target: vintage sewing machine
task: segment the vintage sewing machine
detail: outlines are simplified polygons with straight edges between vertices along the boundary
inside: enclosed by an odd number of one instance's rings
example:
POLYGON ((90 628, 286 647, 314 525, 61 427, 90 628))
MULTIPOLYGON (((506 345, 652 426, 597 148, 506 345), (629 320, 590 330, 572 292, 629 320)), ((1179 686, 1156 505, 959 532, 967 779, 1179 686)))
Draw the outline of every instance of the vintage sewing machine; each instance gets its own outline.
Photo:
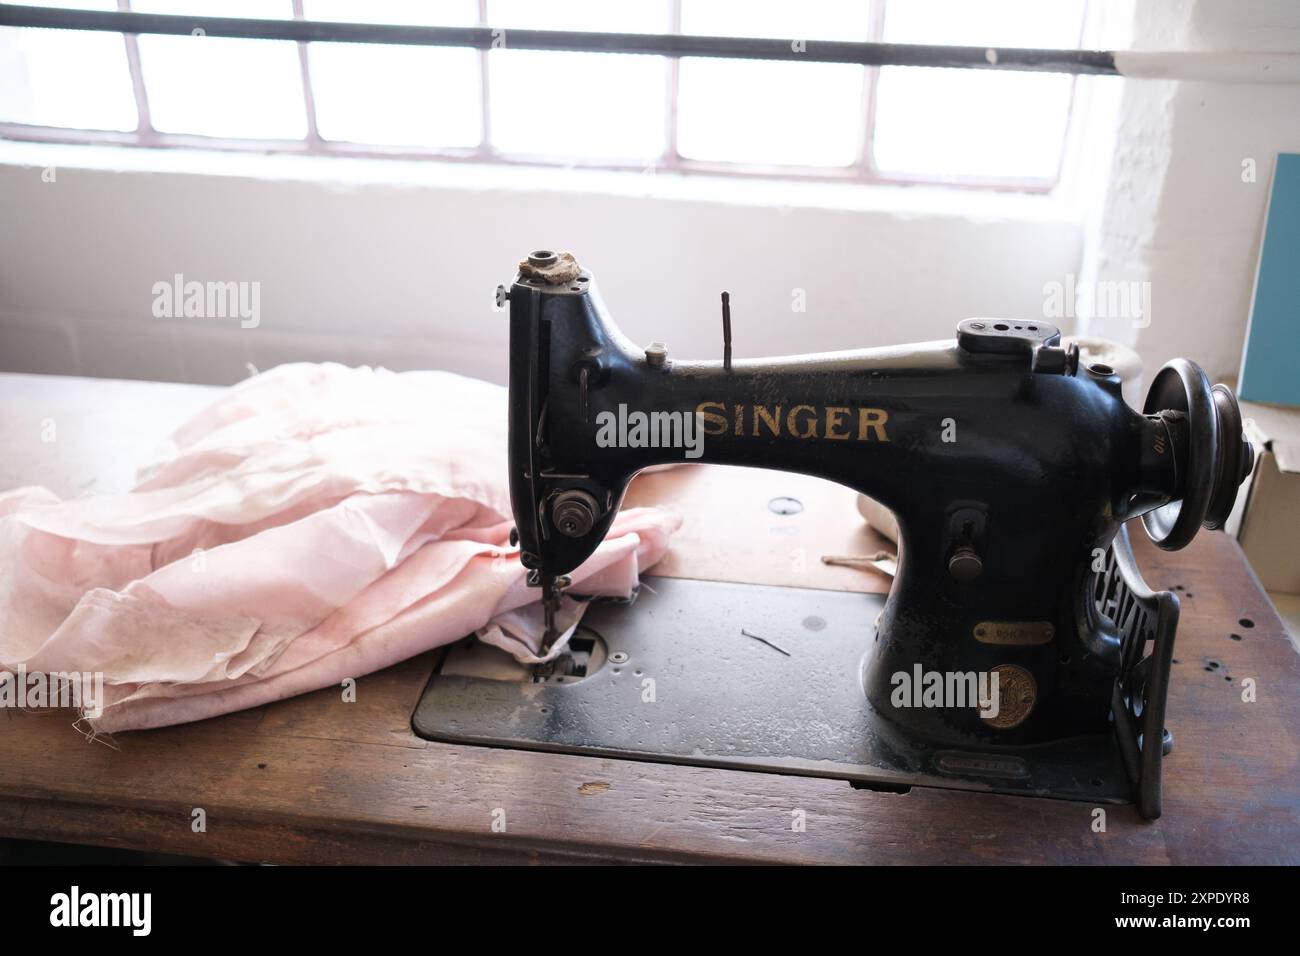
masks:
POLYGON ((1061 347, 1059 329, 1039 321, 968 319, 957 324, 956 339, 910 346, 732 362, 725 296, 723 361, 678 361, 660 345, 637 348, 610 321, 587 273, 568 255, 540 251, 525 259, 508 293, 510 320, 510 480, 520 557, 543 592, 549 640, 555 640, 554 611, 572 573, 602 542, 633 475, 650 465, 691 460, 801 472, 848 485, 893 509, 899 525, 899 567, 887 600, 878 595, 655 578, 631 605, 592 602, 562 661, 501 679, 500 652, 465 642, 446 655, 415 713, 414 726, 424 736, 459 742, 835 777, 878 789, 936 786, 1101 802, 1135 802, 1147 819, 1160 815, 1160 760, 1172 745, 1164 709, 1179 608, 1176 595, 1147 588, 1129 549, 1125 522, 1139 515, 1147 533, 1164 550, 1184 548, 1200 528, 1220 528, 1253 461, 1234 395, 1185 359, 1171 361, 1155 375, 1141 413, 1124 404, 1119 377, 1105 365, 1080 366, 1078 349, 1061 347), (631 409, 683 424, 682 442, 611 441, 598 431, 631 409), (727 649, 742 621, 758 621, 781 638, 780 653, 749 654, 741 661, 727 649), (690 426, 703 429, 698 459, 682 448, 690 426))

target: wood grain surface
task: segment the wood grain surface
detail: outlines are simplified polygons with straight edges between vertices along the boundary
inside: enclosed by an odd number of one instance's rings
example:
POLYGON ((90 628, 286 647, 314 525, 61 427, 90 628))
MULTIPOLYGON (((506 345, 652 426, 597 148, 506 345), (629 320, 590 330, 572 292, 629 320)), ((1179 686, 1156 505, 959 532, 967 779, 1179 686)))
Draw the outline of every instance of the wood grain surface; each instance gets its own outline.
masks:
MULTIPOLYGON (((192 725, 119 735, 110 742, 87 742, 72 727, 68 712, 37 714, 0 710, 0 834, 272 863, 545 862, 1054 863, 1297 863, 1300 854, 1300 659, 1233 540, 1205 532, 1183 553, 1158 553, 1139 531, 1134 538, 1140 564, 1155 587, 1176 587, 1183 603, 1167 721, 1177 742, 1166 762, 1164 817, 1144 823, 1131 807, 1108 807, 1106 832, 1095 832, 1090 804, 915 788, 904 795, 855 790, 842 781, 607 759, 454 746, 423 741, 410 732, 409 718, 433 662, 429 654, 359 680, 355 704, 332 689, 192 725), (1258 701, 1242 702, 1243 678, 1257 681, 1258 701), (206 833, 191 829, 194 808, 206 811, 206 833), (801 833, 790 826, 798 810, 807 822, 801 833)), ((641 478, 636 501, 672 500, 688 519, 663 572, 788 584, 801 548, 810 574, 821 574, 819 554, 877 547, 843 489, 769 472, 692 468, 641 478), (776 516, 768 506, 776 495, 796 496, 805 507, 798 515, 776 516)), ((0 436, 4 441, 4 486, 39 481, 66 493, 107 488, 96 477, 105 455, 134 455, 211 397, 205 388, 0 375, 0 436), (57 453, 28 444, 34 423, 52 414, 67 420, 57 453)), ((815 587, 880 589, 879 574, 832 567, 815 587)))

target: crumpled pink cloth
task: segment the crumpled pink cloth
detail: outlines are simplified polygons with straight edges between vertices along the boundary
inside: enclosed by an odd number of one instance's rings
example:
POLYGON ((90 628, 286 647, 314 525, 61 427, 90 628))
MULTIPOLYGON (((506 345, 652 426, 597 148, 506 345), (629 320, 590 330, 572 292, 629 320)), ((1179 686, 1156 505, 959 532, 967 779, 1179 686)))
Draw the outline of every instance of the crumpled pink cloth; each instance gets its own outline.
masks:
MULTIPOLYGON (((538 589, 527 587, 517 548, 509 546, 505 388, 451 374, 297 364, 283 366, 238 384, 176 432, 160 456, 140 469, 138 485, 129 493, 62 501, 44 488, 26 487, 0 495, 0 668, 33 672, 103 672, 105 687, 102 715, 88 721, 96 733, 178 724, 246 708, 354 679, 473 632, 529 663, 559 654, 563 641, 538 658, 542 627, 538 589)), ((660 508, 621 512, 602 546, 571 578, 578 593, 629 597, 644 570, 661 558, 681 517, 660 508)), ((568 629, 581 617, 582 604, 565 599, 559 624, 568 629)))

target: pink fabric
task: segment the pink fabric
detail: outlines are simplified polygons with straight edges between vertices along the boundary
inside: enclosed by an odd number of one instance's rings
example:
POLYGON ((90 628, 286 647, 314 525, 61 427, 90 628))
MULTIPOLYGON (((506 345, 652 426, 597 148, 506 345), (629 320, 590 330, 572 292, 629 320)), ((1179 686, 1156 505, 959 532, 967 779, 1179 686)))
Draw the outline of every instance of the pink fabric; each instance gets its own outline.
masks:
MULTIPOLYGON (((200 719, 339 684, 475 632, 526 661, 537 661, 541 624, 537 588, 527 588, 517 549, 509 547, 504 388, 440 372, 395 373, 330 365, 288 365, 238 384, 177 432, 130 493, 64 501, 42 488, 22 488, 0 496, 0 668, 33 672, 103 672, 106 686, 103 714, 89 722, 96 732, 154 727, 200 719)), ((681 518, 661 509, 633 509, 620 514, 600 549, 571 577, 579 593, 629 596, 643 570, 661 558, 681 518)), ((566 599, 561 624, 575 624, 583 607, 566 599)))

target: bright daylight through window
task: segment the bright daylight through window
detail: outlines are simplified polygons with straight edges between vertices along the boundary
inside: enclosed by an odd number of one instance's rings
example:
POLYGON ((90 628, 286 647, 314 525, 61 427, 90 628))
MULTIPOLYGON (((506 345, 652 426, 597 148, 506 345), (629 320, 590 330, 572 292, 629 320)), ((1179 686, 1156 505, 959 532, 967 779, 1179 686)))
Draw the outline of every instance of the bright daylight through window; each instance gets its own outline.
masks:
POLYGON ((326 43, 0 28, 0 136, 154 146, 191 145, 330 154, 408 156, 502 162, 807 176, 879 182, 945 182, 1032 189, 1051 188, 1058 175, 1075 86, 1070 75, 857 65, 511 50, 510 29, 574 30, 937 44, 1078 48, 1085 1, 994 0, 976 5, 959 0, 746 0, 744 18, 737 18, 732 0, 652 0, 618 5, 600 0, 566 0, 543 6, 522 0, 189 0, 59 0, 49 6, 171 14, 493 28, 501 32, 494 49, 326 43))

